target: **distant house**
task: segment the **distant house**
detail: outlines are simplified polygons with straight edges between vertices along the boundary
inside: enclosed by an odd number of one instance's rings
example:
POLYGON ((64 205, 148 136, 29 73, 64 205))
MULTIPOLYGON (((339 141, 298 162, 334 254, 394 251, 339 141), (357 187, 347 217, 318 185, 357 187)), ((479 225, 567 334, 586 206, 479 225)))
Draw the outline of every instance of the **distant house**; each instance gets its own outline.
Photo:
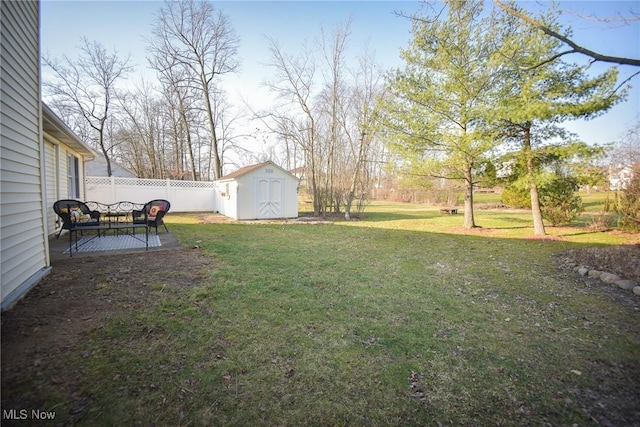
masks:
POLYGON ((624 190, 631 181, 633 177, 633 170, 631 166, 626 166, 614 169, 610 169, 609 178, 610 189, 616 191, 620 190, 624 190))
POLYGON ((294 218, 298 217, 298 191, 299 181, 297 177, 270 161, 244 167, 217 180, 216 208, 221 214, 238 220, 259 219, 294 218))
POLYGON ((39 2, 3 1, 0 5, 0 61, 2 68, 0 75, 0 182, 2 194, 0 201, 0 233, 1 237, 0 254, 0 309, 7 309, 51 271, 48 238, 55 230, 55 216, 51 207, 54 201, 60 198, 74 197, 83 198, 83 164, 85 156, 92 156, 91 152, 41 100, 40 79, 39 2))
POLYGON ((306 167, 302 166, 303 167, 298 167, 289 171, 292 175, 296 176, 300 182, 304 181, 305 179, 306 167))
MULTIPOLYGON (((107 165, 103 155, 95 150, 91 149, 93 156, 85 161, 85 175, 95 177, 105 177, 109 176, 107 170, 107 165)), ((111 165, 112 176, 116 177, 131 178, 137 178, 136 174, 112 160, 110 163, 111 165)))

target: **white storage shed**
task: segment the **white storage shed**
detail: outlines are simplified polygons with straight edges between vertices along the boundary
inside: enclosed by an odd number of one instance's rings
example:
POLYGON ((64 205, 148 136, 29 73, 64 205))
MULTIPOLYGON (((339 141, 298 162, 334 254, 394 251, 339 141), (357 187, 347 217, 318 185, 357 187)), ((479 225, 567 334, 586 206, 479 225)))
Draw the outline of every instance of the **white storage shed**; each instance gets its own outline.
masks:
POLYGON ((219 213, 237 220, 294 218, 298 217, 298 194, 299 182, 298 178, 271 161, 248 166, 240 169, 217 180, 216 201, 216 209, 219 213))

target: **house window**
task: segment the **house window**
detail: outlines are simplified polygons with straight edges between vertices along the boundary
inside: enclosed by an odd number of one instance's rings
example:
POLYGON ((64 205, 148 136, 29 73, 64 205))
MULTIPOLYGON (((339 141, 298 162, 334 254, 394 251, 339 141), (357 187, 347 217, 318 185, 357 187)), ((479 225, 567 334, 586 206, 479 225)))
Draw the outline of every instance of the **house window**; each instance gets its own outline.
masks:
POLYGON ((74 199, 79 199, 80 197, 79 167, 79 160, 76 156, 68 155, 68 192, 69 198, 74 199))

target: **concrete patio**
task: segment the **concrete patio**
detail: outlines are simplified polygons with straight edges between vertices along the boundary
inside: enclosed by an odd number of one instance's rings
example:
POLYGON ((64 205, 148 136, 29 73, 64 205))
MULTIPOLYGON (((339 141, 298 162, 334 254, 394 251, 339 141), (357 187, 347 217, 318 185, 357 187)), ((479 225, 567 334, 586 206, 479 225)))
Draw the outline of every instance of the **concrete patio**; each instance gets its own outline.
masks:
MULTIPOLYGON (((140 252, 145 252, 145 242, 126 234, 121 234, 117 235, 110 235, 98 237, 94 235, 79 236, 79 252, 76 252, 74 245, 72 257, 82 257, 99 255, 104 256, 116 254, 140 252)), ((174 235, 169 232, 160 232, 156 235, 153 231, 149 233, 149 246, 147 252, 162 251, 182 248, 174 235)), ((57 240, 54 236, 49 239, 50 259, 69 259, 69 235, 65 232, 57 240)))

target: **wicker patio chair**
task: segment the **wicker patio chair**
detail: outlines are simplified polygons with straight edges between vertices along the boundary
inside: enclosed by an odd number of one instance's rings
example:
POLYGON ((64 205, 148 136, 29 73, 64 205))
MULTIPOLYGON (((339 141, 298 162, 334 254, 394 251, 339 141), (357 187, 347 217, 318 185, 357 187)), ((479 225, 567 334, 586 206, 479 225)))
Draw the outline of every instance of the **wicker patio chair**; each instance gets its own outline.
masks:
POLYGON ((56 237, 58 239, 63 229, 64 230, 80 229, 83 227, 95 226, 100 224, 100 212, 92 210, 83 202, 71 199, 57 200, 53 205, 54 212, 62 219, 62 226, 56 237))
POLYGON ((145 220, 149 226, 155 228, 156 234, 158 233, 158 226, 162 225, 168 233, 166 225, 163 220, 164 215, 169 211, 171 205, 169 201, 162 199, 157 199, 150 201, 143 206, 142 210, 133 210, 133 224, 144 224, 145 220))

